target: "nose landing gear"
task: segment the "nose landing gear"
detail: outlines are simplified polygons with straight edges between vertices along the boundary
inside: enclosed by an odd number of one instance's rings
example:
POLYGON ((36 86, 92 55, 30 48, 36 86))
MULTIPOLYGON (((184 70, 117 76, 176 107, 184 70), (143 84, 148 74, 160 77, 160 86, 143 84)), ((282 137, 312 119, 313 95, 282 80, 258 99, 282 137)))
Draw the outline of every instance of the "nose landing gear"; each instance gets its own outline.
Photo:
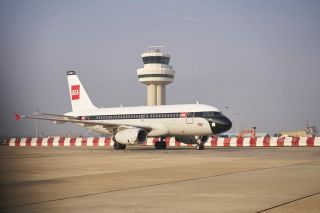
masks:
POLYGON ((204 145, 207 141, 208 140, 208 136, 197 136, 195 137, 197 145, 196 149, 199 150, 204 150, 204 145))
POLYGON ((197 144, 196 150, 197 149, 198 150, 204 150, 204 144, 203 143, 197 144))

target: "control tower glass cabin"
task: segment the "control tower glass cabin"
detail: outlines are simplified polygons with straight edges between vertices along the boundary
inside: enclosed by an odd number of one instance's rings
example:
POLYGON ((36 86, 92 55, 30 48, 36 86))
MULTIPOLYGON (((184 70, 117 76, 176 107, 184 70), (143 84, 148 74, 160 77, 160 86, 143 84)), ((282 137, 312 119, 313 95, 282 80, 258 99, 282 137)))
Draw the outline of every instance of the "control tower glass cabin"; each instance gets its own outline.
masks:
POLYGON ((161 52, 159 48, 152 48, 151 50, 146 52, 141 55, 142 59, 143 59, 144 67, 137 70, 137 74, 140 82, 147 85, 147 106, 160 105, 166 105, 166 85, 172 83, 175 75, 174 69, 169 65, 170 59, 170 55, 161 52))

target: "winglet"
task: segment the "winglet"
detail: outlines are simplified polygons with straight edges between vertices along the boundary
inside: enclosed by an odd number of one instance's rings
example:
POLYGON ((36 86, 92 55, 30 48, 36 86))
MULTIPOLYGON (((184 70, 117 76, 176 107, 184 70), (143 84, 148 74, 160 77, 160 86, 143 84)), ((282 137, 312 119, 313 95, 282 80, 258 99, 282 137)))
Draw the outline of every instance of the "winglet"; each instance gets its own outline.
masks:
POLYGON ((15 113, 14 112, 15 116, 15 120, 18 121, 20 120, 21 116, 19 114, 15 113))

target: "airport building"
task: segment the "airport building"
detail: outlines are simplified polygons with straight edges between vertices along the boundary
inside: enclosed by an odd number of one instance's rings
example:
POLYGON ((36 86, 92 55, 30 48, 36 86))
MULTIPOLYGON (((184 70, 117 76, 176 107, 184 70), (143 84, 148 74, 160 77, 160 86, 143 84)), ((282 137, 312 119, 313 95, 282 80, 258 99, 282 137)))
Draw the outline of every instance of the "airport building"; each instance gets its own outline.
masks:
POLYGON ((305 125, 305 129, 303 130, 286 131, 281 131, 280 134, 282 136, 299 137, 315 137, 317 135, 318 131, 318 130, 315 125, 309 125, 308 123, 306 124, 305 125))
POLYGON ((171 58, 169 54, 162 53, 160 50, 161 46, 152 46, 149 51, 145 52, 141 55, 142 59, 143 59, 144 67, 137 70, 137 74, 140 82, 147 85, 147 106, 160 105, 166 105, 166 85, 172 83, 175 75, 175 70, 169 64, 171 58))

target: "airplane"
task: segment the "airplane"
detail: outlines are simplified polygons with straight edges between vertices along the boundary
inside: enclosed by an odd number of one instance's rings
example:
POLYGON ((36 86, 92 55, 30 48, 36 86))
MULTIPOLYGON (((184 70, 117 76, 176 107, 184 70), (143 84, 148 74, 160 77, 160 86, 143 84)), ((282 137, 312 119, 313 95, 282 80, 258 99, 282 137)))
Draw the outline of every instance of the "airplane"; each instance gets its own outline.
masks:
POLYGON ((98 108, 94 106, 75 71, 67 71, 67 77, 72 111, 62 115, 43 113, 39 113, 28 116, 22 116, 15 114, 17 121, 21 118, 35 119, 52 121, 57 124, 69 123, 73 123, 88 129, 99 133, 112 135, 115 150, 119 150, 126 149, 127 145, 143 144, 148 137, 152 137, 159 138, 155 145, 155 149, 166 149, 165 137, 174 137, 179 141, 186 144, 196 144, 197 150, 203 150, 209 136, 222 133, 228 131, 232 126, 232 122, 216 108, 212 106, 201 104, 168 105, 154 106, 122 107, 112 108, 98 108))

